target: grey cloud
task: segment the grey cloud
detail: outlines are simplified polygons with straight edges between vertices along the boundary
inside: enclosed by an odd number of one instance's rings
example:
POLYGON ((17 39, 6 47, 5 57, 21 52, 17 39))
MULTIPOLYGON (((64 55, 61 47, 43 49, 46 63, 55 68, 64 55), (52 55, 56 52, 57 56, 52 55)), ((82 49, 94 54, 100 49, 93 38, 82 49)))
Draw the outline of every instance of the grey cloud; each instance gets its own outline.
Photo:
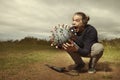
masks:
POLYGON ((112 12, 119 12, 118 8, 120 8, 120 4, 119 6, 120 0, 98 0, 100 1, 96 0, 90 0, 92 1, 88 1, 84 2, 89 5, 88 6, 96 7, 97 8, 110 10, 112 12))
MULTIPOLYGON (((102 32, 107 34, 104 36, 106 37, 112 34, 115 38, 115 36, 113 35, 120 34, 120 28, 117 28, 120 26, 119 15, 120 14, 119 7, 119 0, 99 0, 101 1, 93 0, 90 1, 86 0, 76 0, 72 1, 68 0, 10 0, 0 0, 0 27, 5 27, 0 29, 0 39, 4 38, 5 40, 8 37, 12 39, 23 38, 21 37, 29 35, 33 36, 43 38, 41 37, 47 38, 51 34, 49 33, 53 26, 57 25, 58 24, 71 24, 71 19, 74 12, 78 11, 82 11, 86 13, 91 17, 90 24, 91 24, 96 27, 99 33, 103 35, 102 32), (16 34, 13 33, 15 32, 16 34)), ((110 37, 112 37, 111 35, 110 37)))

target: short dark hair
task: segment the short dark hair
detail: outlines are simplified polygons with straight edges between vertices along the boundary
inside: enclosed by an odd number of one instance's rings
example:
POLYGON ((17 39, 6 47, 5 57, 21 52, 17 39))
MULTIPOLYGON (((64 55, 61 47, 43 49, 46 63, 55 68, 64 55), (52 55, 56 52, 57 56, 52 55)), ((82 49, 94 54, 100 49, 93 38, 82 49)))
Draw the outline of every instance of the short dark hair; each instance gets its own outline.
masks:
POLYGON ((89 16, 88 17, 85 13, 81 12, 77 12, 75 13, 74 14, 74 15, 78 15, 82 16, 82 20, 84 25, 86 25, 90 19, 89 16))

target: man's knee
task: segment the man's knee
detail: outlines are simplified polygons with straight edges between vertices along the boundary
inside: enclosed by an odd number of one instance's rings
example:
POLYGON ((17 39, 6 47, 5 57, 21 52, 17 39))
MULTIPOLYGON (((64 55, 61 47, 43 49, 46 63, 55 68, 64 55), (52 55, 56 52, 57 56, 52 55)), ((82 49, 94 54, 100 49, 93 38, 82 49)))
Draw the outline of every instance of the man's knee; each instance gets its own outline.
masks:
POLYGON ((100 43, 96 43, 92 45, 91 50, 91 56, 101 55, 100 54, 102 55, 104 50, 104 46, 100 43))

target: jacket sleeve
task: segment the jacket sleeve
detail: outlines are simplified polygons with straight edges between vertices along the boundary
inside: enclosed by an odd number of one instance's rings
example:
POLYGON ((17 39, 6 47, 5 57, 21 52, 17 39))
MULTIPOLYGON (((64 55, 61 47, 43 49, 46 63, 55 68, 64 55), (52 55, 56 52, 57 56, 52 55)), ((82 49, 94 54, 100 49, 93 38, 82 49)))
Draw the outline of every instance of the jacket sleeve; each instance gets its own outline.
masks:
POLYGON ((90 29, 86 31, 83 37, 83 46, 84 44, 83 48, 79 48, 77 52, 82 56, 84 57, 88 55, 89 53, 90 55, 91 49, 91 45, 92 47, 93 43, 97 42, 97 31, 94 29, 90 29))

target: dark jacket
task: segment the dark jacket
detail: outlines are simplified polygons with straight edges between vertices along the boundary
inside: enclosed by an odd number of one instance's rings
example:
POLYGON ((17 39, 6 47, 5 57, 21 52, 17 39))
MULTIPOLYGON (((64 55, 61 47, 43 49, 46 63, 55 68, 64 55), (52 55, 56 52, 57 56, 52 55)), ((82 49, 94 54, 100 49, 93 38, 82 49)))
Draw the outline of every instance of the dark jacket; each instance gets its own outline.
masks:
POLYGON ((80 33, 77 33, 77 36, 75 40, 74 39, 75 42, 79 47, 78 51, 77 51, 80 55, 84 57, 88 56, 88 53, 89 55, 91 51, 91 47, 94 43, 98 42, 97 32, 95 28, 94 27, 90 25, 86 25, 84 31, 80 33))

